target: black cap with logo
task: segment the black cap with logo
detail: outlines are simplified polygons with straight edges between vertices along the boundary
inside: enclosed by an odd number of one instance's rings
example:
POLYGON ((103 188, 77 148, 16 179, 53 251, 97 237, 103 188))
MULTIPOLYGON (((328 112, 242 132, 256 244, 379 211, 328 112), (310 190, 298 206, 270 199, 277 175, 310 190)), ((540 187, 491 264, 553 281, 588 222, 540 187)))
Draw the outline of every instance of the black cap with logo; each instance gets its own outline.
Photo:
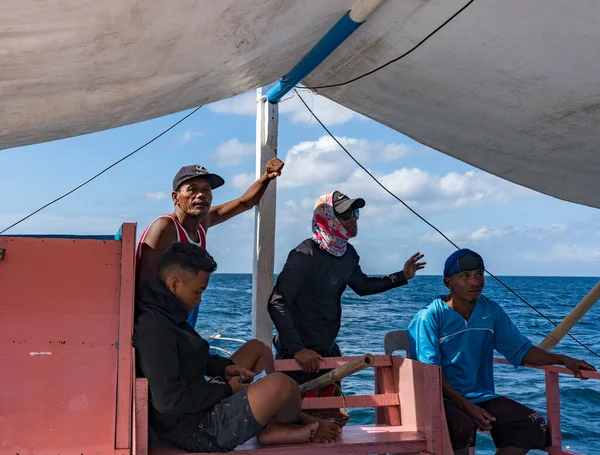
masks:
POLYGON ((209 173, 207 169, 199 165, 190 165, 183 167, 178 171, 173 180, 173 191, 177 191, 182 184, 189 180, 196 178, 202 178, 208 181, 212 189, 215 189, 221 186, 225 183, 223 178, 216 174, 209 173))
POLYGON ((360 209, 364 207, 366 203, 364 199, 360 198, 351 199, 346 195, 338 191, 335 191, 332 196, 332 201, 334 210, 336 214, 340 214, 345 212, 351 209, 360 209))

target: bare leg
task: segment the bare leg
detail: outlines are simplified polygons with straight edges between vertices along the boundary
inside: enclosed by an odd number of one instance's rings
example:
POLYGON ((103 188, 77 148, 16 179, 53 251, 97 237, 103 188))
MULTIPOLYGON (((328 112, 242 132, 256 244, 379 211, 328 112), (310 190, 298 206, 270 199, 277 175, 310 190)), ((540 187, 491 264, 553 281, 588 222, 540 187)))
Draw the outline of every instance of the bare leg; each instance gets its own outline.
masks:
POLYGON ((506 448, 497 449, 496 454, 497 455, 524 455, 528 453, 530 451, 527 449, 523 449, 515 447, 504 447, 506 448))
POLYGON ((256 373, 258 373, 265 370, 267 374, 274 372, 274 363, 272 351, 267 345, 256 339, 254 339, 247 342, 234 353, 232 354, 231 359, 239 366, 250 370, 256 373))
POLYGON ((299 421, 301 406, 301 399, 300 390, 297 384, 289 377, 281 373, 273 373, 252 384, 248 389, 248 399, 250 407, 254 416, 259 423, 264 426, 273 418, 280 423, 295 423, 299 421))
POLYGON ((300 421, 301 399, 300 390, 297 384, 289 377, 281 373, 273 373, 248 387, 248 400, 252 413, 257 421, 267 428, 259 434, 258 439, 261 444, 298 443, 308 442, 314 435, 319 425, 318 422, 305 423, 300 421))

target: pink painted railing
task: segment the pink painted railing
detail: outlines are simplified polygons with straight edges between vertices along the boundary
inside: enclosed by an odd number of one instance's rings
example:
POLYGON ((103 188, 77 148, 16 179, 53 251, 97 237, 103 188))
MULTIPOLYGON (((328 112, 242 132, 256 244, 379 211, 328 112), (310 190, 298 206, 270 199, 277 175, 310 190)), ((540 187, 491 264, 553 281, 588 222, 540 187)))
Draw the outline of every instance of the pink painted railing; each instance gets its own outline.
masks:
MULTIPOLYGON (((550 455, 584 455, 579 453, 562 447, 562 439, 560 407, 559 374, 562 374, 574 376, 573 372, 564 367, 558 366, 536 366, 526 365, 524 367, 542 370, 545 372, 547 417, 551 442, 551 446, 546 449, 550 455)), ((582 371, 583 378, 600 380, 600 372, 582 371)), ((495 358, 494 362, 500 364, 510 364, 507 360, 500 358, 495 358)))

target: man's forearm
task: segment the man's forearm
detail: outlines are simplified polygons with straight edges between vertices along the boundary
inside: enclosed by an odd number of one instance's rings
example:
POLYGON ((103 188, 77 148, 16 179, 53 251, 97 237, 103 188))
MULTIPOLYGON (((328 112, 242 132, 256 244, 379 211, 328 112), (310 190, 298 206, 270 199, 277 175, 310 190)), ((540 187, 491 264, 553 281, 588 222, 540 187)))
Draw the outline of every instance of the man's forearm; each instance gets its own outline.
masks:
POLYGON ((370 277, 365 274, 361 272, 352 276, 349 285, 359 296, 365 296, 385 292, 391 289, 408 284, 407 280, 404 277, 403 271, 397 272, 386 276, 370 277))
POLYGON ((245 208, 249 209, 257 205, 260 200, 264 194, 269 185, 271 181, 268 177, 266 171, 258 180, 251 185, 248 189, 240 198, 240 202, 245 208))
POLYGON ((565 356, 558 354, 551 353, 547 352, 540 348, 534 346, 527 352, 523 358, 522 364, 527 364, 535 366, 551 365, 556 364, 564 365, 564 360, 565 356))
POLYGON ((455 390, 454 390, 445 377, 442 377, 442 387, 443 395, 451 401, 456 405, 462 410, 465 410, 467 404, 470 403, 467 399, 463 397, 455 390))

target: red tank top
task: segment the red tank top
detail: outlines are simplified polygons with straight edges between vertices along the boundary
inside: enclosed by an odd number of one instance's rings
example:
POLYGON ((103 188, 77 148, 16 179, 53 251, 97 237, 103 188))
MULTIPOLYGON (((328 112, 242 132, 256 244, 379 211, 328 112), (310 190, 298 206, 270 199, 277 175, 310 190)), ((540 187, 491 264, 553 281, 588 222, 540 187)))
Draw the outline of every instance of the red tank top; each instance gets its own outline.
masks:
POLYGON ((200 224, 198 227, 198 233, 200 242, 196 242, 192 240, 186 231, 177 219, 176 217, 171 214, 166 214, 158 217, 151 223, 148 226, 143 232, 138 244, 137 248, 136 257, 138 263, 140 259, 142 254, 142 243, 143 243, 148 230, 153 223, 160 218, 169 217, 174 223, 176 228, 177 234, 177 241, 182 242, 191 243, 199 246, 206 249, 206 234, 203 227, 200 224))

